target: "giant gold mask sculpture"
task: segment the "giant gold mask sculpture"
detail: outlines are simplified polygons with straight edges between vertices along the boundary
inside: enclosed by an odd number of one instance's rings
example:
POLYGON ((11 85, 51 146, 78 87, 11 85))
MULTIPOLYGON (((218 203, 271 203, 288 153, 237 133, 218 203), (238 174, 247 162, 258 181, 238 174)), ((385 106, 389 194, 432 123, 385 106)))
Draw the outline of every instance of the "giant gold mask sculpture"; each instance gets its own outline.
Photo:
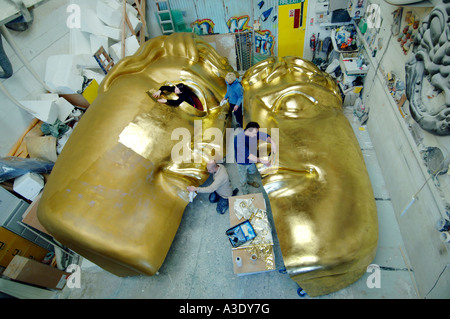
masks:
MULTIPOLYGON (((38 217, 42 224, 57 240, 103 268, 120 276, 126 276, 142 274, 153 275, 163 263, 180 223, 183 212, 189 200, 186 186, 202 184, 209 177, 205 168, 206 158, 194 161, 194 153, 190 163, 174 163, 171 152, 174 146, 182 143, 182 138, 177 135, 172 138, 172 132, 184 128, 194 138, 194 121, 201 121, 203 131, 213 127, 225 130, 228 106, 218 106, 226 91, 224 76, 232 69, 227 60, 219 56, 213 48, 194 35, 177 33, 170 36, 162 36, 146 42, 134 56, 123 59, 113 68, 101 84, 98 95, 76 127, 55 165, 44 191, 38 209, 38 217), (192 88, 202 103, 204 111, 200 111, 184 103, 176 108, 154 101, 148 91, 156 90, 168 81, 174 84, 182 82, 192 88)), ((197 152, 216 139, 205 138, 196 145, 186 145, 197 152)), ((210 156, 207 148, 199 156, 210 156)))
MULTIPOLYGON (((142 274, 153 275, 162 264, 173 240, 188 200, 186 185, 201 185, 207 178, 206 161, 213 156, 210 147, 205 151, 201 163, 176 164, 171 158, 171 149, 180 141, 171 139, 172 132, 179 127, 186 128, 194 135, 194 120, 202 120, 202 133, 215 126, 224 132, 229 122, 225 117, 229 106, 217 107, 225 92, 224 75, 232 69, 211 47, 192 34, 175 33, 150 40, 134 56, 123 59, 102 82, 98 96, 81 120, 57 161, 46 186, 38 210, 38 216, 41 222, 58 240, 83 256, 116 275, 123 276, 142 274), (156 89, 167 81, 187 84, 197 93, 205 109, 203 113, 188 106, 174 108, 155 102, 146 92, 156 89)), ((342 104, 335 83, 312 64, 296 58, 286 58, 282 60, 268 59, 248 70, 244 77, 245 119, 259 122, 262 128, 279 128, 279 152, 274 166, 268 168, 260 167, 264 186, 268 194, 285 265, 289 274, 311 296, 326 294, 349 285, 360 277, 374 257, 377 241, 377 217, 372 190, 358 143, 351 128, 342 111, 342 104)), ((199 149, 212 141, 205 135, 199 149)), ((220 145, 214 145, 221 155, 220 145)), ((195 152, 195 141, 190 148, 195 152)))
POLYGON ((260 167, 264 187, 269 198, 275 226, 287 272, 311 297, 330 293, 347 286, 361 277, 375 256, 378 237, 377 215, 373 192, 360 148, 350 124, 343 113, 341 99, 336 83, 313 64, 295 57, 287 57, 279 60, 272 58, 262 61, 247 71, 244 76, 244 92, 245 118, 257 122, 270 133, 272 128, 279 128, 279 150, 278 159, 272 167, 260 167))

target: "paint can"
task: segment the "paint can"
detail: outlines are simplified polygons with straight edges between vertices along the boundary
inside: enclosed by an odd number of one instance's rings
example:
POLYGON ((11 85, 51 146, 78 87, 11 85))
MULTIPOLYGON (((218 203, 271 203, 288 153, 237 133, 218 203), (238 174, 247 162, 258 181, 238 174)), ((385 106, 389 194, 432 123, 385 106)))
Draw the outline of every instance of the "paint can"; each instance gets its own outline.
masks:
POLYGON ((446 231, 450 230, 450 221, 443 218, 440 218, 436 224, 436 228, 437 230, 443 232, 441 231, 446 231))
POLYGON ((447 232, 442 232, 440 237, 443 242, 446 243, 450 243, 450 232, 446 231, 447 232))
POLYGON ((242 260, 238 255, 235 260, 237 268, 238 267, 242 267, 242 260))

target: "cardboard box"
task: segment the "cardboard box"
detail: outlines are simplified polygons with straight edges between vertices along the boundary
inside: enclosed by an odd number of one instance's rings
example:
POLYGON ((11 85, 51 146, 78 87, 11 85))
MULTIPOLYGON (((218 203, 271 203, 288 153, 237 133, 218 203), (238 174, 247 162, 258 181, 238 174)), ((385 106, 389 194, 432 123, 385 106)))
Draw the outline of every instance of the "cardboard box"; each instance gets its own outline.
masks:
POLYGON ((66 283, 67 279, 71 274, 50 266, 28 258, 16 255, 12 260, 4 271, 3 275, 17 281, 47 288, 61 290, 63 289, 66 283))

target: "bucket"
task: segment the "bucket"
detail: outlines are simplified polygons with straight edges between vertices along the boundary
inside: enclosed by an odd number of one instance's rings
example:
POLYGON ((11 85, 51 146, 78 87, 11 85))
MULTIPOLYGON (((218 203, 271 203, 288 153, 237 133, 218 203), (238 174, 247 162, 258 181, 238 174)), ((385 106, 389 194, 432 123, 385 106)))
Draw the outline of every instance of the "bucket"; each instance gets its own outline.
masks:
POLYGON ((443 242, 446 243, 450 243, 450 232, 442 232, 440 237, 443 242))
POLYGON ((440 218, 436 224, 436 228, 437 230, 443 232, 441 231, 446 231, 450 230, 450 221, 443 218, 440 218))
POLYGON ((238 267, 242 267, 242 260, 238 255, 235 260, 237 268, 238 267))

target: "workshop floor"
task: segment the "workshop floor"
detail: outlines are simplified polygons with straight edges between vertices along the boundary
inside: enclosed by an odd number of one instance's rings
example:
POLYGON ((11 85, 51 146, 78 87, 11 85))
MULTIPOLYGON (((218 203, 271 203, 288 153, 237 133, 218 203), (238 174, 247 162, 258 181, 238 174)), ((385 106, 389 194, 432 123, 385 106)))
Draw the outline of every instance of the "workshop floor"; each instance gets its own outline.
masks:
MULTIPOLYGON (((84 259, 81 265, 81 288, 66 288, 59 292, 55 292, 54 299, 141 299, 145 298, 176 299, 307 299, 310 296, 300 297, 297 293, 298 286, 288 275, 278 271, 284 267, 279 245, 275 237, 275 252, 276 270, 263 273, 240 276, 234 274, 230 245, 224 233, 229 227, 229 214, 220 215, 215 212, 215 204, 209 203, 207 194, 201 194, 186 208, 181 224, 165 261, 158 274, 151 277, 144 276, 121 278, 105 271, 84 259)), ((406 253, 388 193, 366 126, 361 126, 357 118, 353 116, 352 108, 345 108, 345 113, 353 127, 361 147, 372 183, 377 205, 379 222, 379 240, 377 253, 373 263, 380 267, 380 288, 370 288, 371 270, 362 276, 357 282, 337 292, 313 299, 407 299, 418 298, 412 273, 408 270, 409 260, 405 261, 406 253)), ((238 185, 237 168, 229 165, 228 169, 233 185, 238 185)), ((263 192, 267 202, 267 196, 261 188, 254 192, 263 192)))

